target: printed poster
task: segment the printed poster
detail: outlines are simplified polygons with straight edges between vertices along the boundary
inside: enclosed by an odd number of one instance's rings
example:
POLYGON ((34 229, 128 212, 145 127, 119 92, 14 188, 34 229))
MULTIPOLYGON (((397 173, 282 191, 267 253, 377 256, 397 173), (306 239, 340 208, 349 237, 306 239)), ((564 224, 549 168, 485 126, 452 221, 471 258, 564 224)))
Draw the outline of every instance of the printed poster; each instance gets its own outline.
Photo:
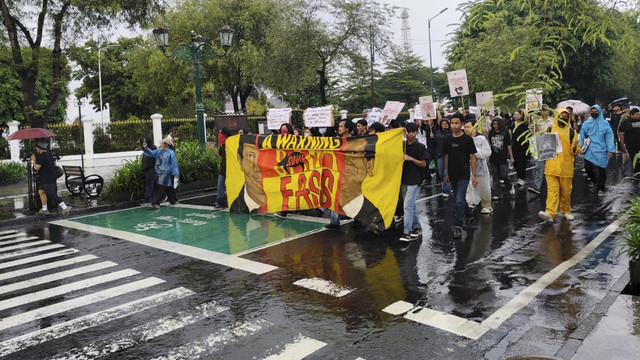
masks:
POLYGON ((431 96, 424 96, 419 98, 420 107, 422 111, 422 115, 425 120, 432 119, 436 119, 436 111, 435 104, 433 101, 433 97, 431 96))
POLYGON ((374 108, 366 110, 367 112, 367 120, 368 126, 375 122, 381 122, 383 110, 379 108, 375 107, 374 108))
POLYGON ((494 114, 493 92, 491 90, 486 92, 482 92, 476 93, 476 102, 477 106, 476 113, 477 116, 484 116, 490 114, 494 114))
POLYGON ((340 138, 270 134, 266 135, 245 134, 233 136, 226 140, 227 158, 227 194, 231 213, 247 213, 251 212, 270 213, 321 208, 327 208, 368 224, 381 231, 391 226, 397 203, 403 164, 403 129, 396 129, 377 134, 358 137, 340 138))
POLYGON ((542 100, 542 89, 531 89, 526 91, 526 111, 531 112, 536 111, 541 109, 543 103, 542 100))
POLYGON ((465 69, 448 72, 447 75, 451 97, 458 97, 470 94, 469 93, 469 89, 466 71, 465 69))
POLYGON ((404 103, 396 101, 387 101, 384 108, 382 112, 382 119, 380 120, 385 126, 389 126, 389 123, 393 120, 397 118, 397 117, 404 107, 404 103))

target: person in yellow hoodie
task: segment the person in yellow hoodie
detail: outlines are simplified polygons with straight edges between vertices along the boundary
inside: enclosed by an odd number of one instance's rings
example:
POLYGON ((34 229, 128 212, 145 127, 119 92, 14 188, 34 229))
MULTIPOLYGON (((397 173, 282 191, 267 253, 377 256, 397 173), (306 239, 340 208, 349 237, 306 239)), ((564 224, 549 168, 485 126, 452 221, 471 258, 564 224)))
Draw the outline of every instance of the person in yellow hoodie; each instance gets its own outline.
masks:
POLYGON ((580 148, 577 133, 569 126, 570 118, 570 114, 564 107, 557 110, 555 125, 547 131, 557 133, 562 147, 562 152, 557 153, 557 158, 546 160, 545 171, 544 171, 547 183, 547 190, 546 209, 538 213, 539 217, 546 221, 552 222, 557 213, 558 205, 560 206, 560 210, 566 219, 570 221, 575 219, 571 212, 571 200, 572 182, 574 174, 574 158, 580 152, 580 148))

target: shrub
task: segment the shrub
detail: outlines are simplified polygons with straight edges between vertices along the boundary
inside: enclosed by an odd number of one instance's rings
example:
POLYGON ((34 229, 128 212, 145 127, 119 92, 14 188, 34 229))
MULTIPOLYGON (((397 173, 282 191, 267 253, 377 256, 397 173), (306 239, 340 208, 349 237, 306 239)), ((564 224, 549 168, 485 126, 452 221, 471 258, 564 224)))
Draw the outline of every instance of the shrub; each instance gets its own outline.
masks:
POLYGON ((24 164, 19 162, 0 162, 0 171, 3 175, 4 179, 22 178, 27 176, 27 170, 24 164))
POLYGON ((142 156, 138 156, 135 160, 130 160, 126 161, 124 166, 116 170, 112 179, 105 188, 105 193, 110 194, 127 193, 131 192, 131 199, 138 197, 142 197, 144 193, 145 183, 146 179, 141 169, 141 162, 142 156))

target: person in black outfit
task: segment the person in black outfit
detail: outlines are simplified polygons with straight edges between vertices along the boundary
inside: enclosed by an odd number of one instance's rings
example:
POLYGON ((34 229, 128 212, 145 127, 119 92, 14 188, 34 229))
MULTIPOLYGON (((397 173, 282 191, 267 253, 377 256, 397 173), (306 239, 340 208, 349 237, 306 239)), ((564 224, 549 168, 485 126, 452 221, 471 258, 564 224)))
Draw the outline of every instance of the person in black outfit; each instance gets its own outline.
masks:
MULTIPOLYGON (((145 175, 145 188, 144 199, 143 203, 147 204, 151 203, 153 193, 156 183, 155 158, 147 156, 143 154, 142 159, 141 167, 142 171, 145 175)), ((147 146, 152 150, 156 150, 157 148, 152 142, 150 136, 146 135, 140 140, 140 145, 146 142, 147 146)))
POLYGON ((414 123, 408 123, 405 125, 406 137, 404 159, 401 183, 401 193, 403 200, 404 217, 403 232, 403 236, 398 239, 401 241, 411 241, 421 237, 422 231, 415 206, 416 199, 422 179, 423 173, 423 169, 426 165, 426 149, 424 145, 417 141, 418 125, 414 123))
POLYGON ((42 142, 38 142, 36 145, 37 159, 35 154, 32 154, 31 159, 34 169, 38 171, 39 177, 38 191, 42 205, 42 209, 37 213, 40 215, 48 215, 49 213, 47 204, 48 196, 52 198, 57 206, 60 206, 62 215, 67 216, 71 209, 71 207, 66 205, 58 195, 56 185, 57 175, 53 158, 47 150, 48 147, 46 143, 42 142))
POLYGON ((514 160, 513 165, 517 173, 517 177, 518 179, 517 184, 521 187, 525 185, 526 169, 528 158, 528 144, 529 132, 527 115, 523 110, 519 110, 514 113, 515 122, 515 126, 512 131, 512 152, 514 160))

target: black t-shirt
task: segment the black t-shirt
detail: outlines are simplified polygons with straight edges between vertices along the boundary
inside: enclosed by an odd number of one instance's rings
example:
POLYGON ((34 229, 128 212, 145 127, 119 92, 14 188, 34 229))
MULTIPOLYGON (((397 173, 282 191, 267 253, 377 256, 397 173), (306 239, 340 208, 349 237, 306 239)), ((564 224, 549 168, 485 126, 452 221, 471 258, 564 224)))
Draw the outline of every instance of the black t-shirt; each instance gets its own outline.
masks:
POLYGON ((492 129, 489 133, 489 142, 491 147, 492 153, 490 157, 490 163, 495 164, 507 164, 508 154, 508 146, 511 146, 511 141, 510 136, 508 132, 502 132, 498 133, 492 129))
MULTIPOLYGON (((401 182, 405 185, 417 185, 421 183, 423 174, 423 168, 415 164, 411 161, 404 161, 403 165, 403 169, 401 182)), ((406 154, 410 156, 419 161, 426 158, 426 147, 417 140, 410 144, 405 142, 406 146, 406 154)))
POLYGON ((445 153, 449 156, 448 161, 448 175, 451 180, 466 179, 470 179, 470 155, 477 152, 473 138, 463 133, 462 135, 458 137, 452 136, 448 138, 445 144, 445 153))
POLYGON ((225 176, 226 176, 226 143, 219 147, 219 153, 221 158, 221 162, 219 174, 225 176))
POLYGON ((38 172, 42 184, 47 184, 56 183, 57 176, 53 159, 51 155, 47 152, 43 152, 37 156, 36 163, 41 166, 38 172))
POLYGON ((623 122, 620 126, 619 131, 624 133, 625 140, 624 142, 627 149, 631 158, 640 151, 640 120, 630 120, 623 122))

